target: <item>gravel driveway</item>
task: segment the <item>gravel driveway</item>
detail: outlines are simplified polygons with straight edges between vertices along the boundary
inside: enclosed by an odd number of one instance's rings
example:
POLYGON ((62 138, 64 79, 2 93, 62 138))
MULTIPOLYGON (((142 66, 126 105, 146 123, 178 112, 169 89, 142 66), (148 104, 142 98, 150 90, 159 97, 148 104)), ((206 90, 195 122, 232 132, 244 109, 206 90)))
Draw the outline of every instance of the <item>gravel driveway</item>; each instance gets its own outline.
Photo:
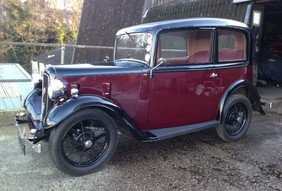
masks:
POLYGON ((12 126, 0 127, 0 187, 2 191, 9 190, 130 190, 215 190, 219 191, 232 190, 271 190, 282 191, 282 115, 268 112, 266 117, 254 112, 252 124, 245 138, 238 142, 232 143, 226 143, 220 140, 217 136, 214 129, 204 131, 183 136, 159 142, 147 143, 142 143, 126 137, 120 137, 119 144, 116 152, 110 163, 99 172, 81 177, 72 177, 62 173, 56 169, 49 156, 47 144, 43 144, 43 154, 34 153, 29 151, 26 156, 23 155, 17 142, 16 132, 16 128, 12 126))

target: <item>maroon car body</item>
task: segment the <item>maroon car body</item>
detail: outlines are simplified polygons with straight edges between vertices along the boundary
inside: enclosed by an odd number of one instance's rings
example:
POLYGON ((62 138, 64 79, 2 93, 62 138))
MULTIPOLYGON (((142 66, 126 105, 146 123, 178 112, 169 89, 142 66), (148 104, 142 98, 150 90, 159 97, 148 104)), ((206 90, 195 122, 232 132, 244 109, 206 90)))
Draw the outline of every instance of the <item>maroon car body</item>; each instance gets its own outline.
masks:
POLYGON ((261 107, 258 93, 252 81, 251 35, 249 29, 245 24, 231 20, 207 18, 196 18, 150 23, 131 27, 120 30, 117 34, 114 56, 114 61, 102 63, 50 66, 44 72, 42 81, 38 82, 33 90, 25 101, 26 114, 22 113, 16 116, 19 133, 19 140, 24 151, 27 144, 31 145, 36 151, 40 152, 41 140, 49 140, 51 155, 59 169, 67 173, 75 175, 83 175, 97 170, 110 160, 116 148, 118 131, 128 134, 142 141, 156 141, 212 127, 216 127, 219 136, 226 141, 234 141, 240 139, 245 133, 250 125, 252 109, 264 113, 261 107), (31 135, 27 136, 25 128, 22 124, 26 122, 29 126, 31 135))

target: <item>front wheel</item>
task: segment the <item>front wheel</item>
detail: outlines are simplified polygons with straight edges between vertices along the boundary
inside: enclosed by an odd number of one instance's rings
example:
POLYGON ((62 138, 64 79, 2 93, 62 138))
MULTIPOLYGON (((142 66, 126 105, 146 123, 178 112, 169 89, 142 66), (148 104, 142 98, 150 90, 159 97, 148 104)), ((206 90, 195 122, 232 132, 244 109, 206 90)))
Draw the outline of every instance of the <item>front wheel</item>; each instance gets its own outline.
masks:
POLYGON ((110 160, 114 153, 117 145, 117 137, 118 137, 116 125, 112 118, 106 112, 96 109, 85 109, 75 113, 66 119, 55 129, 51 132, 49 140, 49 145, 51 156, 58 169, 68 174, 78 176, 88 174, 98 170, 110 160))
POLYGON ((250 125, 252 116, 252 107, 250 102, 245 96, 238 94, 234 94, 229 97, 224 107, 222 124, 220 126, 216 128, 218 134, 220 138, 227 142, 230 142, 238 140, 242 138, 247 131, 250 125))

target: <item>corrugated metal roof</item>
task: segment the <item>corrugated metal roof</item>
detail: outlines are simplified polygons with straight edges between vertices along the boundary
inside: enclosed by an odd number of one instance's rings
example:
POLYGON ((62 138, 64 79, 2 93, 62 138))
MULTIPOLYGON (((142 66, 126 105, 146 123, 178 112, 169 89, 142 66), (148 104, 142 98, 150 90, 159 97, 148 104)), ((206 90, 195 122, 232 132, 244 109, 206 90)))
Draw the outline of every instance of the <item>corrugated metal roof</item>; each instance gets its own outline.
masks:
POLYGON ((5 110, 9 110, 22 108, 22 102, 24 99, 32 89, 31 76, 18 64, 12 63, 6 64, 8 63, 0 63, 0 111, 5 110))
POLYGON ((145 23, 165 20, 185 18, 198 17, 214 17, 231 19, 243 22, 245 17, 247 6, 250 2, 244 3, 234 4, 232 0, 176 0, 171 2, 151 8, 147 13, 147 17, 143 19, 145 23))
POLYGON ((167 3, 174 1, 175 0, 153 0, 152 2, 152 6, 155 6, 167 3))

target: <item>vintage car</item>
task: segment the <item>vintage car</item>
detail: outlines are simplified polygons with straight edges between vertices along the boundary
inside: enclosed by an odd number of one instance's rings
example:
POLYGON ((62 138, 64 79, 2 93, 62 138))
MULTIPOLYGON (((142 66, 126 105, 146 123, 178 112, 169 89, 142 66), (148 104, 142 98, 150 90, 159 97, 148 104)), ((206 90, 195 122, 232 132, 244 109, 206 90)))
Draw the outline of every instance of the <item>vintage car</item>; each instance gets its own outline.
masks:
POLYGON ((143 24, 123 29, 117 32, 114 53, 114 61, 90 64, 59 65, 47 67, 43 73, 42 80, 35 84, 33 91, 26 97, 24 104, 26 112, 18 114, 15 118, 19 133, 19 142, 24 152, 28 146, 37 152, 41 152, 41 145, 44 140, 48 142, 52 159, 60 170, 71 175, 82 175, 97 171, 111 159, 117 147, 119 133, 127 134, 143 142, 157 141, 209 128, 215 128, 220 138, 228 142, 239 140, 244 136, 250 125, 253 109, 264 114, 256 88, 253 83, 251 50, 251 34, 247 25, 236 21, 212 18, 194 18, 190 19, 174 20, 143 24))

